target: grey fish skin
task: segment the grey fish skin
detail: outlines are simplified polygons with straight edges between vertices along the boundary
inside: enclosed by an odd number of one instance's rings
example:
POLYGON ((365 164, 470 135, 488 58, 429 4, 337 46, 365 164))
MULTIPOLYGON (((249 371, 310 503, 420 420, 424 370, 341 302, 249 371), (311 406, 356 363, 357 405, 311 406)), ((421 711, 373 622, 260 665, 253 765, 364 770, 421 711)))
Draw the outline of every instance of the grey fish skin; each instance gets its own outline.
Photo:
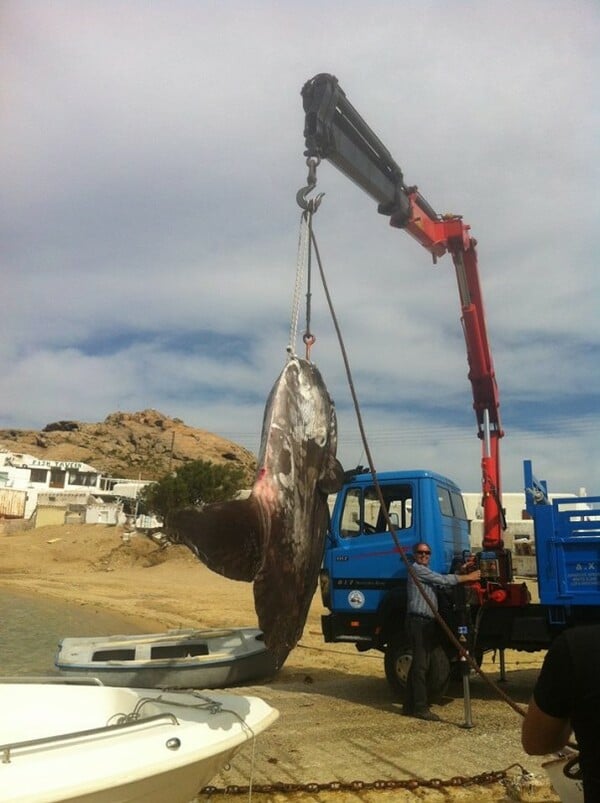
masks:
POLYGON ((293 356, 288 361, 272 389, 266 404, 256 478, 249 498, 176 511, 169 518, 167 529, 170 536, 189 547, 210 569, 234 580, 254 581, 253 593, 259 626, 263 632, 266 645, 275 656, 279 668, 300 639, 317 584, 329 516, 326 496, 339 490, 343 481, 343 470, 336 458, 337 424, 334 406, 318 369, 309 361, 293 356))

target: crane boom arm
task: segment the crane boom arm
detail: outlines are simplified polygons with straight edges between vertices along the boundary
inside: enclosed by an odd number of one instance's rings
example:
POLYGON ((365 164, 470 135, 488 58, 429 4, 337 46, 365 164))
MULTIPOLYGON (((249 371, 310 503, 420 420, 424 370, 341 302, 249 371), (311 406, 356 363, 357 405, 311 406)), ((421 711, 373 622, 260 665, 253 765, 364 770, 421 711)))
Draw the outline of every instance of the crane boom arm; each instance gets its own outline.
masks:
POLYGON ((470 227, 457 215, 440 216, 414 187, 406 185, 402 171, 387 149, 348 100, 335 77, 322 72, 307 82, 302 89, 305 123, 306 156, 329 161, 377 202, 379 212, 390 217, 390 225, 404 229, 437 259, 449 253, 454 263, 459 291, 462 322, 479 437, 482 441, 482 481, 484 520, 483 549, 503 548, 502 532, 505 526, 501 500, 499 448, 499 440, 503 435, 499 412, 499 396, 488 337, 477 263, 476 241, 470 235, 470 227))

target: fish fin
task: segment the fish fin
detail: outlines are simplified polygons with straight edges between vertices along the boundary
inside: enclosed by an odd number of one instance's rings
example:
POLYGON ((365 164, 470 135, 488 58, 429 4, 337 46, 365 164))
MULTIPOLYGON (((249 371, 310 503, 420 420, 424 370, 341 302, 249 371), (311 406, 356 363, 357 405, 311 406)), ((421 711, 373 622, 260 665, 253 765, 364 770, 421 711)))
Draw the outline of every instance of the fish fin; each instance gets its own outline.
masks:
POLYGON ((325 494, 330 494, 338 492, 342 487, 344 480, 344 470, 341 464, 335 457, 331 456, 324 468, 317 482, 317 486, 320 491, 325 494))
POLYGON ((262 563, 262 546, 264 542, 263 523, 258 504, 251 495, 248 499, 216 503, 200 508, 184 508, 169 515, 167 525, 167 533, 172 540, 185 545, 210 569, 230 579, 251 582, 255 577, 262 563))

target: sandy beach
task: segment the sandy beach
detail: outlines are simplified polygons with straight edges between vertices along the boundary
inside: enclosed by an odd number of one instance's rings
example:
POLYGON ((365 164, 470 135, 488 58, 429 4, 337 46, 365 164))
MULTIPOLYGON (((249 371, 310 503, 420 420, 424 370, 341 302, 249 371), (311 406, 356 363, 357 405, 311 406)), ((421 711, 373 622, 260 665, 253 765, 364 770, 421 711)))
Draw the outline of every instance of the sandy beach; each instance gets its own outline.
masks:
MULTIPOLYGON (((262 697, 280 711, 279 721, 257 739, 254 752, 249 744, 213 782, 220 790, 229 785, 268 784, 317 784, 406 780, 469 778, 519 764, 535 775, 532 781, 433 787, 419 784, 414 790, 364 789, 289 793, 274 790, 252 793, 252 801, 386 801, 421 800, 558 801, 540 768, 545 759, 527 757, 520 748, 520 717, 477 676, 471 681, 472 727, 466 729, 462 685, 453 686, 443 705, 434 708, 444 721, 432 723, 401 717, 401 702, 393 698, 384 677, 382 656, 375 652, 358 653, 352 645, 328 645, 322 641, 320 623, 323 607, 316 593, 302 639, 276 677, 270 683, 239 689, 262 697)), ((126 617, 136 631, 156 632, 181 627, 257 626, 251 585, 228 580, 207 570, 185 547, 162 547, 139 533, 126 543, 121 528, 96 525, 66 525, 19 532, 0 532, 0 589, 45 595, 126 617)), ((527 705, 543 654, 507 653, 508 682, 502 688, 518 704, 527 705)), ((220 791, 209 796, 212 801, 249 799, 220 791)), ((483 667, 495 681, 499 671, 487 655, 483 667)), ((511 769, 508 776, 520 778, 520 770, 511 769)))

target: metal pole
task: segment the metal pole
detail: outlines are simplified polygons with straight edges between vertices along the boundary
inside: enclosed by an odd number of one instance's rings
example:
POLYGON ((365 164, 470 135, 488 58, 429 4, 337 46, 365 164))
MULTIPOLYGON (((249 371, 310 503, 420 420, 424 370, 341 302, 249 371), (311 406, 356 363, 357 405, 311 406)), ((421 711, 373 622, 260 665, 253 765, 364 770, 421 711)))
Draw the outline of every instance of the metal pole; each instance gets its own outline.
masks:
POLYGON ((490 420, 489 411, 486 407, 483 412, 484 437, 485 449, 485 456, 490 458, 491 452, 491 445, 490 424, 490 420))
POLYGON ((506 671, 505 656, 505 652, 504 648, 500 648, 500 682, 506 682, 506 671))
POLYGON ((470 665, 465 655, 461 655, 460 662, 463 685, 464 717, 464 723, 460 726, 466 729, 470 729, 474 727, 472 719, 472 711, 470 689, 470 665))
POLYGON ((173 431, 172 434, 171 444, 170 451, 168 469, 168 473, 171 474, 173 458, 174 445, 175 439, 175 431, 173 431))

